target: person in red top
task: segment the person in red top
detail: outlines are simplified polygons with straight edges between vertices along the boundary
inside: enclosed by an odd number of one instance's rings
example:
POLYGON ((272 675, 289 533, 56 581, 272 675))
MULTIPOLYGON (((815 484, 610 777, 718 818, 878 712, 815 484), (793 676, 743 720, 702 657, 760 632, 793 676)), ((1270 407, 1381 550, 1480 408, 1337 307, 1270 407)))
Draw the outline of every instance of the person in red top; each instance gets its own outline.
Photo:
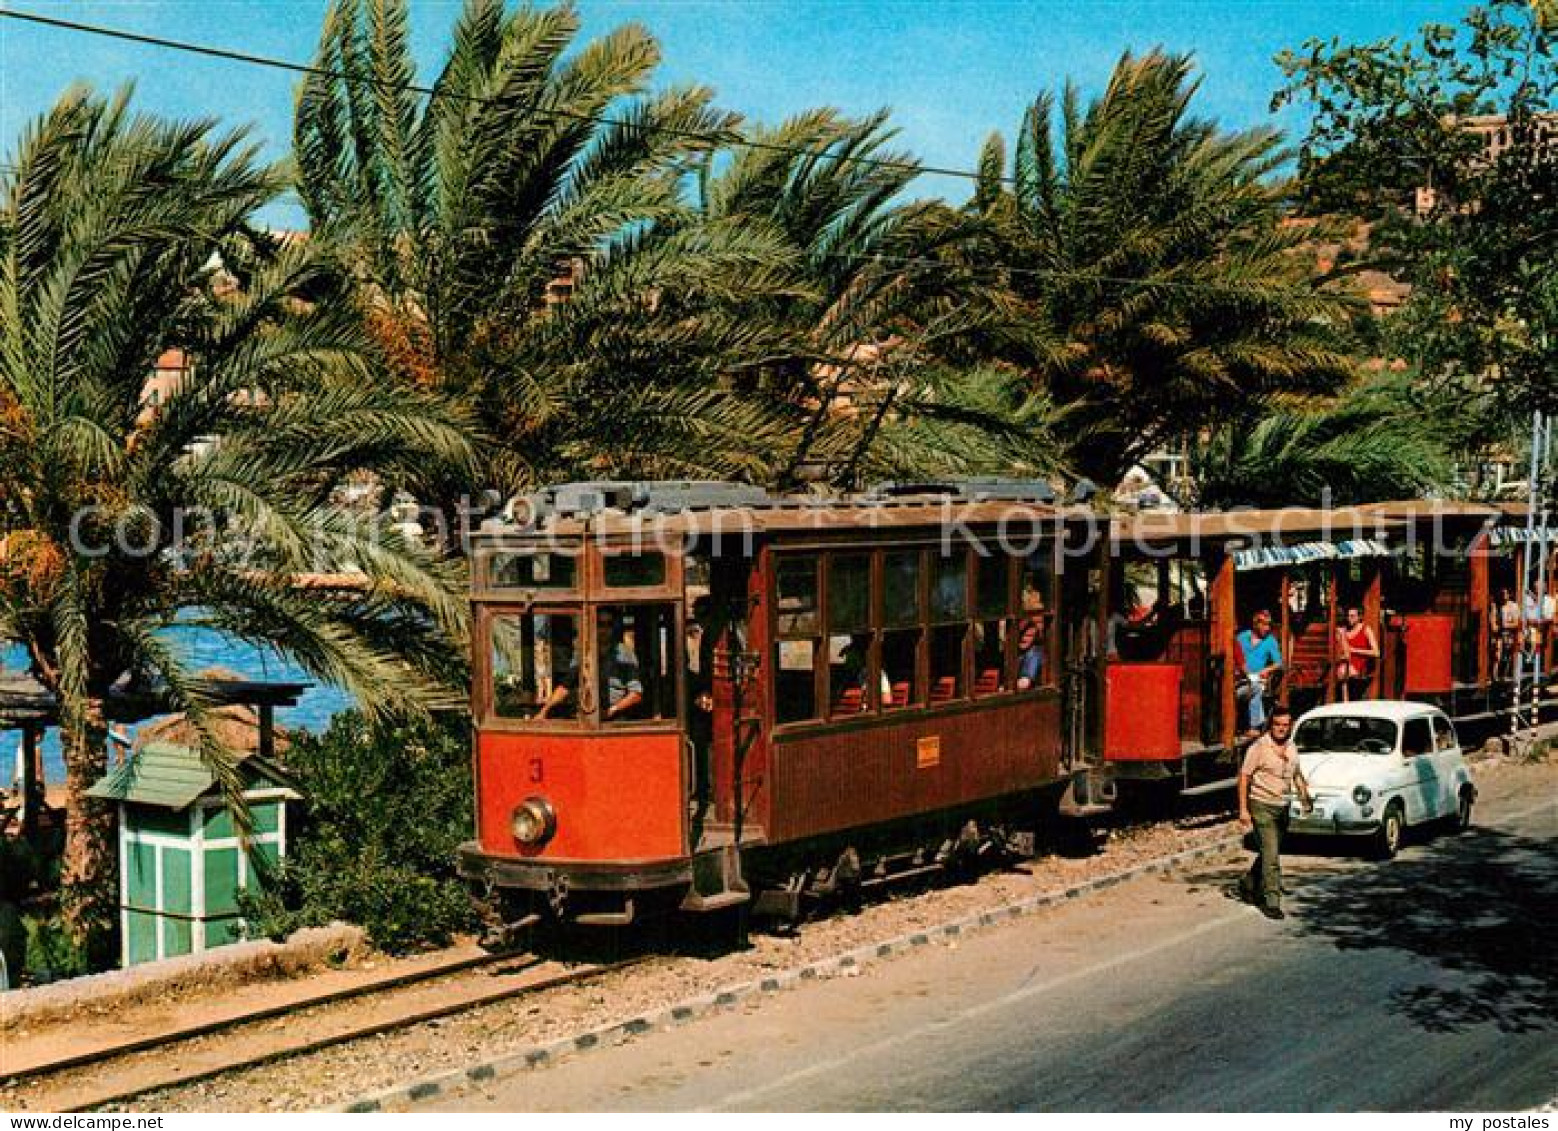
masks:
POLYGON ((1367 694, 1380 653, 1378 641, 1373 629, 1364 622, 1362 608, 1351 607, 1346 610, 1346 623, 1336 629, 1341 656, 1337 668, 1337 678, 1345 702, 1363 698, 1367 694))

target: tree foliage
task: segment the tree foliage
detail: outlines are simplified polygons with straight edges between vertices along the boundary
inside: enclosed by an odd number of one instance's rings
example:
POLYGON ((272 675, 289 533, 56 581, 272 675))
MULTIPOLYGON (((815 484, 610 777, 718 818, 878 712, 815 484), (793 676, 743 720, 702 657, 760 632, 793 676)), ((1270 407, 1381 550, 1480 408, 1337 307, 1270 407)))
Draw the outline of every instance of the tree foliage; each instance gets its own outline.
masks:
POLYGON ((248 899, 245 913, 253 933, 281 938, 302 926, 322 926, 338 919, 362 926, 375 946, 392 953, 447 943, 452 935, 474 927, 473 903, 454 869, 457 847, 470 837, 474 803, 471 777, 469 718, 462 714, 442 714, 431 718, 370 720, 354 710, 337 715, 322 736, 300 735, 288 751, 288 765, 305 797, 303 824, 291 839, 295 850, 261 894, 248 899))
POLYGON ((1277 58, 1288 79, 1274 104, 1301 103, 1312 111, 1311 127, 1300 148, 1305 204, 1310 211, 1357 215, 1373 225, 1368 251, 1342 270, 1378 265, 1413 286, 1406 310, 1392 321, 1392 345, 1438 386, 1460 386, 1469 398, 1490 378, 1502 417, 1558 407, 1558 178, 1558 33, 1549 14, 1523 0, 1492 0, 1470 9, 1458 25, 1427 24, 1415 39, 1355 44, 1315 39, 1277 58), (1503 142, 1496 157, 1488 158, 1487 133, 1477 130, 1479 115, 1502 119, 1481 124, 1503 142))
POLYGON ((1372 381, 1335 400, 1277 404, 1252 424, 1222 427, 1202 434, 1189 447, 1189 470, 1196 497, 1182 501, 1201 508, 1312 506, 1339 506, 1393 499, 1415 498, 1448 488, 1453 478, 1452 430, 1423 417, 1420 398, 1401 380, 1372 381))
POLYGON ((112 856, 100 807, 82 795, 104 770, 105 705, 113 689, 154 689, 202 733, 202 754, 223 783, 235 785, 230 759, 213 726, 210 696, 165 634, 175 622, 204 624, 291 657, 309 674, 347 689, 369 711, 446 702, 461 665, 466 614, 460 573, 373 521, 358 519, 331 504, 332 490, 358 468, 411 477, 430 456, 457 463, 468 456, 465 422, 430 395, 383 387, 359 321, 330 296, 334 281, 311 241, 277 241, 252 229, 252 214, 284 191, 284 172, 261 163, 241 132, 219 133, 210 121, 166 121, 132 112, 128 90, 108 99, 75 88, 26 132, 0 185, 0 625, 0 638, 24 643, 35 674, 60 699, 67 736, 67 906, 75 939, 107 928, 112 856), (358 571, 366 585, 340 600, 323 600, 295 584, 304 572, 358 571), (154 405, 146 400, 146 383, 160 354, 182 349, 193 365, 154 405))
POLYGON ((817 108, 772 127, 747 127, 741 141, 706 160, 699 183, 700 214, 705 222, 765 232, 795 263, 800 287, 761 304, 776 349, 759 364, 730 371, 732 385, 789 425, 790 439, 769 478, 783 486, 821 478, 849 488, 882 477, 1054 468, 1043 412, 1009 367, 980 366, 980 341, 1006 314, 1000 282, 971 265, 970 255, 984 225, 937 202, 905 199, 920 170, 914 156, 898 149, 885 111, 859 119, 817 108))
POLYGON ((1329 393, 1343 386, 1355 371, 1337 336, 1355 307, 1345 295, 1317 290, 1311 283, 1313 259, 1303 248, 1312 233, 1282 223, 1291 185, 1278 174, 1288 155, 1277 132, 1262 128, 1227 133, 1191 110, 1199 86, 1188 57, 1156 52, 1121 57, 1103 94, 1088 102, 1068 83, 1057 97, 1045 92, 1026 111, 1012 147, 1011 188, 996 179, 1004 142, 988 143, 974 205, 995 230, 991 256, 1019 306, 1003 345, 1028 366, 1052 401, 1067 413, 1071 461, 1083 473, 1108 484, 1156 447, 1224 422, 1248 420, 1275 394, 1329 393))
POLYGON ((502 0, 468 0, 455 24, 451 45, 428 98, 405 88, 415 77, 404 1, 334 0, 321 36, 317 63, 323 71, 303 83, 296 106, 295 145, 300 187, 314 230, 327 234, 358 283, 358 301, 381 336, 394 343, 406 381, 448 390, 473 408, 488 438, 482 471, 489 485, 510 492, 578 476, 755 477, 780 443, 780 423, 723 387, 721 375, 772 352, 768 321, 752 316, 755 305, 793 292, 789 254, 764 233, 735 223, 700 223, 685 192, 689 173, 736 125, 701 86, 648 91, 660 48, 642 27, 628 24, 587 43, 576 42, 580 19, 571 7, 505 9, 502 0))

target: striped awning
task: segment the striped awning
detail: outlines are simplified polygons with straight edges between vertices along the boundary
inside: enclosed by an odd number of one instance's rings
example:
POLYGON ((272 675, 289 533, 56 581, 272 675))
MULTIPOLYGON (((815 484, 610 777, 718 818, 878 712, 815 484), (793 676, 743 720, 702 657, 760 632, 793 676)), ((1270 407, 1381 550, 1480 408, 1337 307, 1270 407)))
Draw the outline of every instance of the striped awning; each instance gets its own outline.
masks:
POLYGON ((1392 553, 1390 546, 1383 541, 1375 539, 1356 539, 1331 542, 1305 542, 1282 546, 1256 547, 1236 552, 1234 556, 1235 570, 1242 571, 1286 567, 1324 560, 1342 560, 1369 557, 1387 557, 1392 553))
POLYGON ((1552 546, 1558 546, 1558 527, 1537 527, 1528 529, 1524 526, 1496 526, 1489 533, 1489 543, 1494 546, 1521 544, 1532 542, 1545 543, 1552 546))

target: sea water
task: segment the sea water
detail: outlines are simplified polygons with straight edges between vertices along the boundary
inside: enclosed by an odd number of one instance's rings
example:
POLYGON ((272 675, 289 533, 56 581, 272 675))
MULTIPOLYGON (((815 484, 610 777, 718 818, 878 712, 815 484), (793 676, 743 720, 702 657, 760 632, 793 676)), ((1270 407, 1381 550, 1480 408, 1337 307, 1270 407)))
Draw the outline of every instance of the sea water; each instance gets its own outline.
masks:
MULTIPOLYGON (((294 664, 273 650, 263 649, 208 628, 196 626, 174 626, 163 635, 181 651, 187 671, 198 672, 217 667, 249 679, 308 684, 296 707, 276 710, 277 725, 292 730, 323 731, 333 715, 353 705, 350 695, 332 686, 317 683, 294 664)), ((45 738, 43 750, 46 781, 56 784, 63 781, 64 773, 58 728, 50 728, 45 738)), ((0 787, 10 785, 20 732, 0 730, 0 787)), ((28 670, 27 653, 20 645, 0 645, 0 670, 13 674, 28 670)))

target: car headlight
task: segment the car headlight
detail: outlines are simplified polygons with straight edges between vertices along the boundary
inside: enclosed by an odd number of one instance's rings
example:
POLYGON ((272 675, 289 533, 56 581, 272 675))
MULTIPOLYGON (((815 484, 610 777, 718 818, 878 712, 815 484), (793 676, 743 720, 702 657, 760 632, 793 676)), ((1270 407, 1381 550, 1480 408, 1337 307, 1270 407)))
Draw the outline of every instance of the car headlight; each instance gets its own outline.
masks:
POLYGON ((511 817, 511 830, 516 840, 523 844, 533 846, 542 844, 554 834, 556 829, 556 814, 551 804, 543 797, 530 797, 515 808, 511 817))
POLYGON ((1371 789, 1365 785, 1360 784, 1353 789, 1352 794, 1352 798, 1355 803, 1361 806, 1367 803, 1373 796, 1371 789))

